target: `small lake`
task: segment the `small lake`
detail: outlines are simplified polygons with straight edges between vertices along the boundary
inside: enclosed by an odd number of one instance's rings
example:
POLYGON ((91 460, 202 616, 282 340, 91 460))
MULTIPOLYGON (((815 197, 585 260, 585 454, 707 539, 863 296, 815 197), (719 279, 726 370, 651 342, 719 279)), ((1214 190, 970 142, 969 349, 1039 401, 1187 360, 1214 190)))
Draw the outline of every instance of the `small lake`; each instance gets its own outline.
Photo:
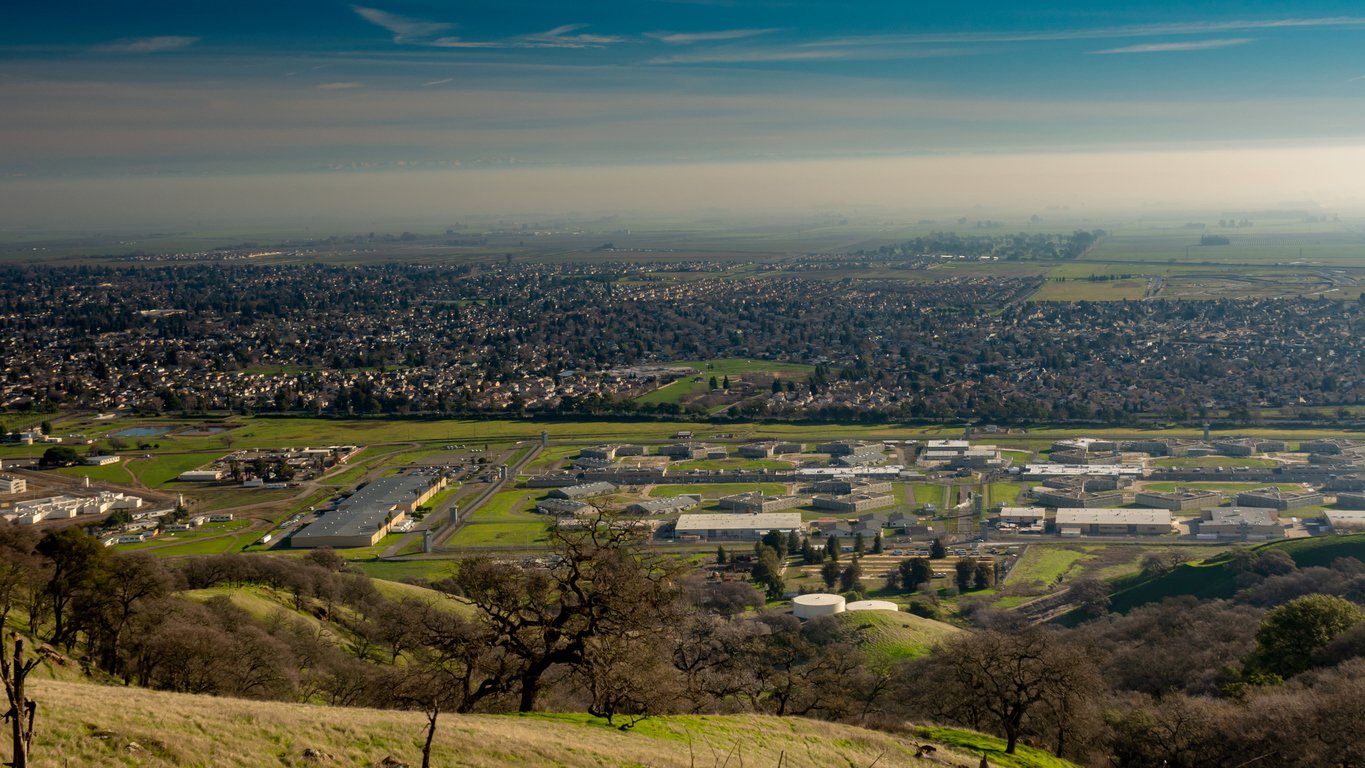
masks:
POLYGON ((125 429, 115 433, 114 436, 123 437, 149 437, 163 434, 171 431, 171 427, 139 427, 125 429))

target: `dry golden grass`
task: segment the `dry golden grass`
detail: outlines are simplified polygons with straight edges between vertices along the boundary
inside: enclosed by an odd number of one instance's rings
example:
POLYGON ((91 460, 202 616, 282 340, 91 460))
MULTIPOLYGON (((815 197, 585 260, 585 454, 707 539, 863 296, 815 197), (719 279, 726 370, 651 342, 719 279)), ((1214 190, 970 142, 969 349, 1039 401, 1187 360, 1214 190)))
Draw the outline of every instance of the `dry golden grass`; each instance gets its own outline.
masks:
MULTIPOLYGON (((41 768, 130 765, 153 768, 195 766, 372 766, 390 755, 416 766, 426 723, 421 713, 339 708, 207 697, 47 680, 33 680, 32 693, 40 706, 31 765, 41 768), (319 761, 302 756, 306 748, 320 750, 329 757, 319 761)), ((574 767, 631 766, 716 768, 726 762, 726 754, 734 749, 748 765, 775 765, 781 753, 792 768, 877 765, 883 767, 932 765, 977 766, 981 757, 943 746, 932 761, 914 758, 915 739, 824 722, 755 716, 655 718, 624 732, 584 715, 477 716, 442 716, 432 752, 434 766, 569 766, 574 767)), ((1055 761, 1038 762, 1022 757, 995 765, 1063 765, 1055 761)))

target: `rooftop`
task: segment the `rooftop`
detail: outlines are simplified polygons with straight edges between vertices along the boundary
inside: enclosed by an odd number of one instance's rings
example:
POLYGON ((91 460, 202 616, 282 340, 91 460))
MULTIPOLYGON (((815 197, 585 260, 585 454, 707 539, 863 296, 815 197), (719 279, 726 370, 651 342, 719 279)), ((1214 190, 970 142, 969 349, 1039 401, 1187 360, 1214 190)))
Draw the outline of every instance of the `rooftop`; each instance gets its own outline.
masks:
POLYGON ((413 491, 427 489, 429 478, 421 475, 401 475, 372 481, 340 503, 335 511, 325 515, 293 535, 293 540, 304 541, 316 537, 346 537, 371 535, 383 525, 387 516, 397 506, 410 504, 419 495, 413 491))
POLYGON ((1072 508, 1058 508, 1055 520, 1057 526, 1082 525, 1171 525, 1171 515, 1168 510, 1154 509, 1119 508, 1096 508, 1092 509, 1072 508))
POLYGON ((737 514, 729 513, 715 514, 705 513, 680 515, 675 527, 675 531, 737 530, 735 529, 768 530, 774 529, 785 530, 797 529, 801 527, 799 512, 774 512, 754 514, 737 514))

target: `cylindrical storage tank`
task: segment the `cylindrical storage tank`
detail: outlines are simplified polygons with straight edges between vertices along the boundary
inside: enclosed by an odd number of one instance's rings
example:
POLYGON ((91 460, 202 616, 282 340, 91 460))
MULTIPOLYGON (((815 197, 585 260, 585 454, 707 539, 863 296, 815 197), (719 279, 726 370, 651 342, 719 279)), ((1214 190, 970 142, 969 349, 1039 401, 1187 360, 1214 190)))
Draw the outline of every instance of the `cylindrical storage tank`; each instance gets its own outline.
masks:
POLYGON ((887 601, 875 600, 863 600, 845 604, 844 610, 849 611, 883 611, 898 612, 899 608, 895 603, 887 601))
POLYGON ((815 594, 799 595, 793 599, 793 613, 799 618, 806 619, 839 613, 845 610, 845 599, 839 595, 819 593, 815 594))

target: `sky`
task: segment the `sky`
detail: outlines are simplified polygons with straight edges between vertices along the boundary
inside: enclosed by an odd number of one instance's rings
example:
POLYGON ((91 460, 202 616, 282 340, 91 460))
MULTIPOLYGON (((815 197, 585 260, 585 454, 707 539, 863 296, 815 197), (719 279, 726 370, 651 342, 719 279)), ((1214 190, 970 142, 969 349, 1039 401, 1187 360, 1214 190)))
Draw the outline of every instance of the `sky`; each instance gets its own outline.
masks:
POLYGON ((241 211, 328 206, 335 211, 411 206, 478 211, 704 205, 718 201, 777 208, 840 203, 922 205, 945 200, 1006 205, 1111 201, 1117 205, 1237 198, 1237 203, 1312 198, 1333 205, 1365 207, 1360 147, 1365 147, 1365 7, 1357 3, 1159 3, 1143 5, 744 0, 655 0, 555 2, 336 2, 21 2, 6 8, 0 47, 0 224, 40 216, 63 204, 72 220, 157 204, 168 218, 195 215, 211 204, 241 211))

